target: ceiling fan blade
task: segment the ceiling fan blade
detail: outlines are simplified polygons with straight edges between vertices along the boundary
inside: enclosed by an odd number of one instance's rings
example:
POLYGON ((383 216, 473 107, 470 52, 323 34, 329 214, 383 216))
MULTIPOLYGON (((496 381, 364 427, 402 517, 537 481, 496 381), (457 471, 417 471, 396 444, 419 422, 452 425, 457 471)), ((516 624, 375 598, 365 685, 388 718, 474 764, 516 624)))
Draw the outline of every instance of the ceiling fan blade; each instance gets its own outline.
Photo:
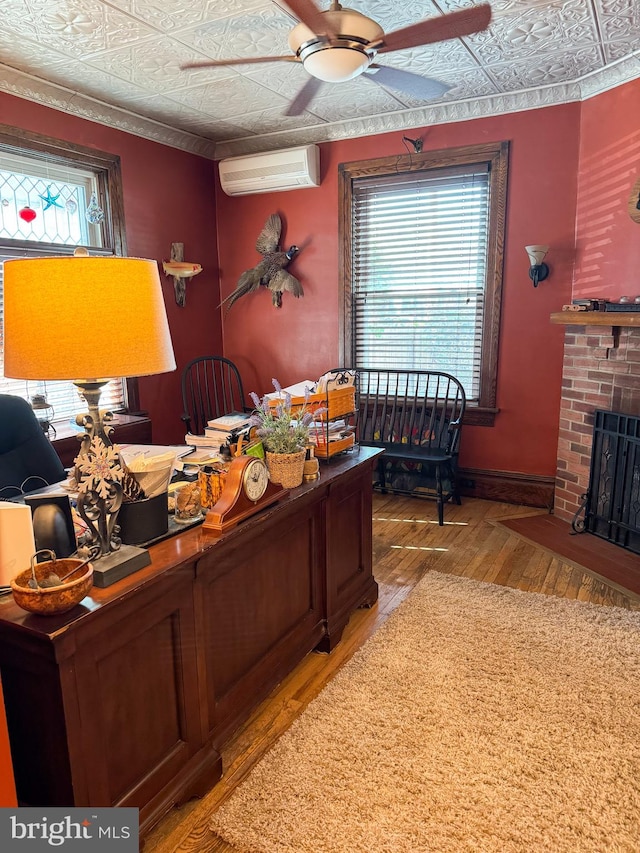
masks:
POLYGON ((322 85, 322 81, 317 78, 310 76, 289 106, 284 115, 291 116, 300 115, 307 107, 322 85))
POLYGON ((253 57, 216 60, 207 60, 184 63, 179 66, 181 70, 197 68, 220 67, 244 64, 252 64, 278 61, 297 62, 301 61, 295 56, 290 54, 279 56, 253 57))
POLYGON ((407 94, 418 98, 427 100, 436 98, 448 91, 452 87, 442 82, 400 69, 372 64, 362 77, 374 83, 391 88, 401 93, 407 94))
POLYGON ((296 17, 317 35, 325 35, 329 39, 334 38, 337 34, 335 30, 330 24, 330 20, 316 5, 312 0, 283 0, 283 5, 289 8, 296 17))
POLYGON ((373 41, 369 46, 375 47, 380 52, 386 52, 415 47, 472 34, 487 29, 491 19, 491 8, 488 3, 463 9, 437 18, 431 18, 407 27, 385 34, 379 44, 373 41))

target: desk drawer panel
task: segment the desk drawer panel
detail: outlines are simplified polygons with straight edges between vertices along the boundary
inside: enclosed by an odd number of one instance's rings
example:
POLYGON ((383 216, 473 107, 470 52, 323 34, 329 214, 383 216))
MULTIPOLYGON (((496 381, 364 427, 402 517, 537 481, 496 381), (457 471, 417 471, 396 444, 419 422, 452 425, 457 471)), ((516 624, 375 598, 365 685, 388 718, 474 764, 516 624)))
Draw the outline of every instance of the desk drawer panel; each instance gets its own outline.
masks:
POLYGON ((317 642, 322 632, 320 589, 322 542, 320 537, 321 519, 318 506, 312 506, 283 525, 272 526, 236 540, 236 546, 201 560, 198 566, 200 605, 205 632, 205 661, 210 730, 228 729, 245 717, 260 700, 317 642))

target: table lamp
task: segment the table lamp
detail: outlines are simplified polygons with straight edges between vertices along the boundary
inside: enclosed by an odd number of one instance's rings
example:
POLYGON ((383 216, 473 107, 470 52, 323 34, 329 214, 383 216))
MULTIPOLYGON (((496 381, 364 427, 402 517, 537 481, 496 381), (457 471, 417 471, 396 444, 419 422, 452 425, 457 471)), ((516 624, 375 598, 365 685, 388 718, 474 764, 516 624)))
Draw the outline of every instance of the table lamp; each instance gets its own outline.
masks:
POLYGON ((123 471, 119 455, 109 439, 111 413, 100 413, 99 404, 101 390, 111 377, 130 377, 168 372, 176 368, 157 264, 151 260, 123 257, 89 256, 86 250, 76 250, 75 256, 8 259, 4 264, 4 372, 6 377, 41 380, 71 380, 87 402, 88 412, 76 419, 84 428, 80 450, 75 462, 79 490, 78 509, 90 531, 88 544, 96 558, 107 557, 121 548, 116 519, 121 504, 123 471))

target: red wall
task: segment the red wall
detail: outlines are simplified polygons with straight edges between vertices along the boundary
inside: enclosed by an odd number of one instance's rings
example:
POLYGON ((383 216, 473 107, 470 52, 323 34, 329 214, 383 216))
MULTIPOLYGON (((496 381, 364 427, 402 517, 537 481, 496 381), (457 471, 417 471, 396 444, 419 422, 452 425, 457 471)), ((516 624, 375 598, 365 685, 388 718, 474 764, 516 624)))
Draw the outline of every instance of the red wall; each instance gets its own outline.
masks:
MULTIPOLYGON (((172 242, 184 242, 186 260, 203 264, 203 273, 187 282, 186 306, 181 308, 176 305, 172 280, 160 273, 178 369, 174 372, 140 379, 141 407, 149 412, 153 422, 153 438, 156 443, 181 443, 184 438, 184 427, 181 421, 180 368, 192 357, 206 353, 222 353, 218 276, 218 261, 216 245, 215 167, 212 161, 7 95, 0 93, 0 122, 75 143, 121 155, 128 255, 159 260, 169 258, 172 242)), ((109 346, 109 324, 105 317, 104 346, 109 346)))
POLYGON ((0 807, 15 807, 17 803, 10 748, 1 683, 0 684, 0 807))
POLYGON ((574 281, 574 297, 618 299, 622 295, 640 296, 638 270, 640 266, 640 226, 629 217, 628 204, 633 186, 640 177, 640 128, 638 120, 640 109, 640 78, 582 103, 579 180, 578 184, 576 230, 576 267, 574 281))
POLYGON ((463 466, 552 476, 555 469, 564 327, 549 324, 549 315, 571 299, 573 267, 576 263, 574 295, 635 295, 635 274, 640 262, 638 227, 626 213, 629 192, 640 171, 640 136, 635 119, 640 80, 582 103, 321 144, 322 187, 292 192, 227 198, 215 184, 213 164, 208 160, 0 93, 1 122, 121 155, 129 254, 161 260, 169 255, 171 242, 184 241, 186 259, 204 264, 204 273, 187 283, 187 308, 176 306, 172 282, 161 274, 178 367, 177 372, 141 379, 141 402, 153 419, 156 443, 181 441, 179 369, 193 355, 222 351, 239 364, 248 391, 267 392, 275 375, 284 385, 303 378, 313 379, 338 363, 338 310, 337 171, 338 163, 389 155, 406 156, 402 136, 423 137, 425 149, 432 150, 491 141, 510 140, 511 149, 498 384, 499 413, 494 427, 466 427, 462 443, 463 466), (304 284, 305 296, 298 301, 286 294, 281 311, 272 308, 269 295, 262 291, 241 299, 222 321, 218 286, 224 296, 231 292, 241 272, 257 263, 256 238, 267 216, 277 210, 284 220, 283 243, 304 246, 290 269, 304 284), (527 276, 526 243, 549 243, 550 278, 534 290, 527 276))
POLYGON ((273 376, 283 384, 303 379, 314 379, 338 363, 338 221, 337 172, 339 163, 383 156, 407 155, 401 136, 423 137, 425 151, 508 139, 511 143, 498 390, 499 414, 493 427, 466 427, 461 444, 462 466, 551 476, 555 474, 564 328, 549 323, 549 315, 570 300, 574 244, 575 206, 580 118, 579 103, 544 109, 324 144, 321 148, 322 187, 296 191, 229 198, 218 187, 217 200, 222 295, 231 293, 240 274, 259 260, 254 242, 268 215, 279 211, 284 221, 282 245, 307 244, 288 269, 302 281, 306 295, 299 301, 285 294, 281 311, 272 307, 269 294, 262 291, 244 297, 235 304, 224 320, 224 354, 238 363, 248 391, 269 392, 273 376), (549 243, 550 278, 534 290, 528 276, 528 259, 523 246, 533 243, 549 243))

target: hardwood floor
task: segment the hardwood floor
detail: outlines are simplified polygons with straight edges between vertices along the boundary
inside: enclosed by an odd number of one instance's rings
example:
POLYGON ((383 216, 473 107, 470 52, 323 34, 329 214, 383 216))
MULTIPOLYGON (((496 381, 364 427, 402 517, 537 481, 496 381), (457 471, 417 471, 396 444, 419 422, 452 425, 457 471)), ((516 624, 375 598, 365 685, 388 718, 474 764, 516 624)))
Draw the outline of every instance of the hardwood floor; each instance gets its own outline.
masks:
POLYGON ((352 617, 338 646, 330 655, 310 654, 254 713, 232 739, 223 753, 224 775, 220 782, 204 797, 172 810, 146 839, 145 853, 233 853, 233 848, 213 836, 207 828, 208 817, 231 792, 337 671, 407 596, 425 573, 431 570, 463 576, 525 590, 640 611, 640 598, 608 585, 573 562, 564 562, 549 551, 525 540, 505 527, 494 523, 510 518, 539 514, 531 508, 467 498, 461 506, 445 506, 445 526, 438 527, 435 504, 429 501, 389 495, 374 495, 374 573, 379 585, 379 600, 375 607, 357 611, 352 617))

